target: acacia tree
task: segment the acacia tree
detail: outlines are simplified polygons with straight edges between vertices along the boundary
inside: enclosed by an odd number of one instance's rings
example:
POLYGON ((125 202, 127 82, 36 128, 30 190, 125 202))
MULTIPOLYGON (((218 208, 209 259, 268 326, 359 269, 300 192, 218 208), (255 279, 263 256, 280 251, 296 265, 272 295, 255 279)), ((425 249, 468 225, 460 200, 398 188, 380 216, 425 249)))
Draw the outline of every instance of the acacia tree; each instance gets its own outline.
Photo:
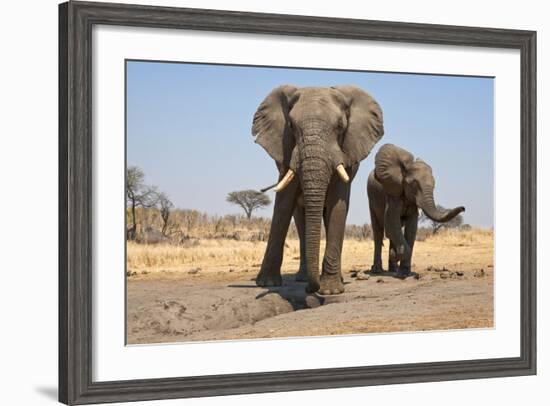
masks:
POLYGON ((156 205, 158 201, 158 193, 155 187, 147 185, 143 182, 145 177, 143 170, 135 166, 131 166, 127 168, 126 187, 126 202, 127 206, 130 210, 131 216, 131 226, 128 231, 127 238, 135 241, 137 228, 136 209, 138 207, 150 208, 156 205))
POLYGON ((248 219, 250 219, 254 210, 267 206, 272 202, 269 197, 263 193, 258 191, 252 190, 244 190, 242 191, 237 191, 231 192, 227 195, 226 200, 228 202, 240 206, 244 210, 246 215, 248 219))
POLYGON ((167 195, 163 192, 158 194, 158 201, 160 212, 161 218, 163 223, 161 231, 162 235, 166 237, 168 228, 171 211, 174 206, 173 204, 169 199, 167 195))
MULTIPOLYGON (((458 228, 462 226, 463 222, 463 218, 462 214, 459 214, 449 221, 444 223, 438 222, 431 219, 422 211, 422 213, 419 219, 420 222, 428 223, 428 228, 432 229, 432 234, 435 235, 440 229, 445 228, 458 228)), ((437 204, 437 208, 439 211, 443 211, 448 210, 443 207, 437 204)))

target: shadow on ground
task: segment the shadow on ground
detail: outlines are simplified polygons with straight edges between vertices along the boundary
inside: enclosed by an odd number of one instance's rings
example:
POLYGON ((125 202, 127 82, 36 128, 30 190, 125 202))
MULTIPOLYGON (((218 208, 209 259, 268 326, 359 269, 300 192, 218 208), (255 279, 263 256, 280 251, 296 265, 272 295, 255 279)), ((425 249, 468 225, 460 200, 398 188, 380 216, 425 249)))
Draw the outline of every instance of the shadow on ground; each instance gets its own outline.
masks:
POLYGON ((419 274, 415 272, 411 272, 405 276, 394 271, 384 271, 380 272, 364 271, 363 273, 373 278, 376 277, 393 278, 402 280, 410 278, 413 278, 418 279, 420 275, 419 274))
POLYGON ((283 275, 283 282, 282 286, 262 287, 258 287, 252 280, 250 284, 238 284, 228 285, 229 288, 258 289, 264 289, 266 290, 254 296, 256 300, 261 299, 270 295, 277 295, 282 299, 289 303, 294 311, 299 310, 316 308, 327 303, 327 297, 316 294, 308 294, 305 290, 306 282, 296 282, 293 275, 283 275))

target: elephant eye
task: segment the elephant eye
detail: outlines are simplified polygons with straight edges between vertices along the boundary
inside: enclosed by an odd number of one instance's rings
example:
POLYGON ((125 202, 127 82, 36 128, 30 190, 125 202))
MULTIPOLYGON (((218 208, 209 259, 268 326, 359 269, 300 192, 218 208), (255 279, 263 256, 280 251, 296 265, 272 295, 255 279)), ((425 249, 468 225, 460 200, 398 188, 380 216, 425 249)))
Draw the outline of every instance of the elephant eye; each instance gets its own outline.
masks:
POLYGON ((411 189, 413 189, 418 190, 420 187, 419 183, 414 177, 410 176, 406 176, 405 179, 405 183, 408 184, 411 189))

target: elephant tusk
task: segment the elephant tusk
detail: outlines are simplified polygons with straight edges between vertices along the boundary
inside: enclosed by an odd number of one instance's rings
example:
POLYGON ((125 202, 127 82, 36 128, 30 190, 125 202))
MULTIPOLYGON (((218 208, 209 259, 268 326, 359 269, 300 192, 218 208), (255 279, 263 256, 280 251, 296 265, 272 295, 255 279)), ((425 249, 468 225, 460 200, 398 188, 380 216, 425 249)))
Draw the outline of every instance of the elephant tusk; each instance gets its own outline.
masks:
POLYGON ((339 164, 336 168, 336 170, 343 182, 348 183, 350 180, 348 175, 343 165, 344 164, 339 164))
POLYGON ((276 185, 277 187, 277 183, 275 183, 262 189, 259 190, 261 191, 259 192, 264 193, 269 190, 275 187, 276 185))
POLYGON ((293 170, 289 169, 285 175, 281 180, 275 187, 274 190, 275 192, 279 192, 281 191, 288 186, 288 185, 293 179, 295 175, 293 170))

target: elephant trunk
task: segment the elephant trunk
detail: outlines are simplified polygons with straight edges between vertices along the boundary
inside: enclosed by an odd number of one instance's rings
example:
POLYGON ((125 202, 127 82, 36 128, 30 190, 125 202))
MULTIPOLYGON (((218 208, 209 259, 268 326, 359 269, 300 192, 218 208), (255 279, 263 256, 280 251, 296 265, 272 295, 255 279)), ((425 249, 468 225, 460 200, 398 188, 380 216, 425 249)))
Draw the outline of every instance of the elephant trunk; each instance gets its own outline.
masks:
POLYGON ((433 187, 431 187, 426 189, 423 193, 422 192, 417 200, 418 205, 423 211, 427 217, 434 221, 439 222, 447 222, 451 220, 459 214, 465 211, 465 208, 461 206, 448 210, 442 210, 437 207, 434 201, 433 191, 433 187))
POLYGON ((327 158, 326 147, 323 142, 323 138, 319 136, 311 135, 308 137, 304 137, 304 143, 300 149, 300 169, 304 203, 305 213, 305 228, 306 242, 305 247, 306 265, 308 280, 307 292, 312 293, 320 289, 319 274, 319 256, 320 248, 321 226, 326 195, 327 190, 333 171, 331 163, 327 158))

